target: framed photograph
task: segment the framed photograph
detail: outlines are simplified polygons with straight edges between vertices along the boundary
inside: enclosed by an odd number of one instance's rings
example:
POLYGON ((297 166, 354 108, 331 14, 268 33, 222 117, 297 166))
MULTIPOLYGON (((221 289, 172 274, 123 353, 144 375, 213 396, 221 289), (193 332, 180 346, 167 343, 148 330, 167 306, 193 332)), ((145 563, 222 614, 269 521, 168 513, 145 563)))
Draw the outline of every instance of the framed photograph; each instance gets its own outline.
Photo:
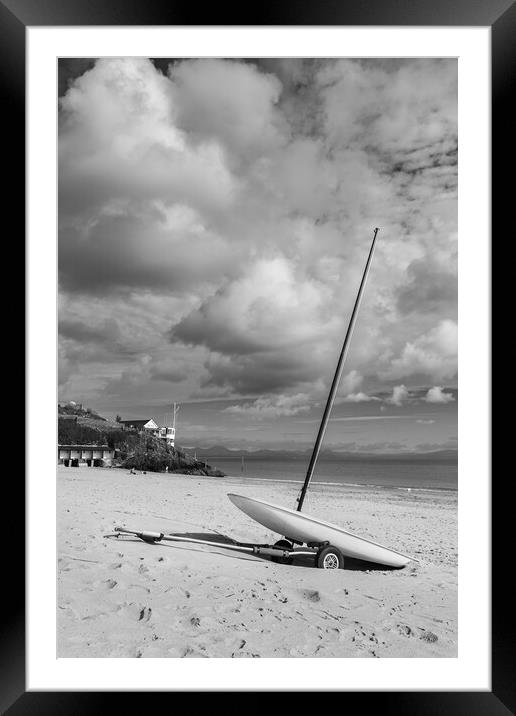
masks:
POLYGON ((226 9, 209 10, 200 25, 189 11, 127 3, 98 7, 79 2, 46 11, 33 2, 2 2, 3 90, 12 100, 7 118, 13 169, 9 205, 26 212, 27 342, 26 504, 20 494, 7 526, 13 610, 2 644, 2 708, 12 715, 40 708, 80 713, 97 709, 106 692, 344 691, 406 713, 503 713, 514 707, 506 590, 495 585, 507 572, 508 507, 491 477, 491 222, 502 233, 509 189, 496 176, 510 140, 505 104, 510 80, 514 9, 508 1, 482 8, 381 3, 335 9, 286 6, 230 19, 226 9))

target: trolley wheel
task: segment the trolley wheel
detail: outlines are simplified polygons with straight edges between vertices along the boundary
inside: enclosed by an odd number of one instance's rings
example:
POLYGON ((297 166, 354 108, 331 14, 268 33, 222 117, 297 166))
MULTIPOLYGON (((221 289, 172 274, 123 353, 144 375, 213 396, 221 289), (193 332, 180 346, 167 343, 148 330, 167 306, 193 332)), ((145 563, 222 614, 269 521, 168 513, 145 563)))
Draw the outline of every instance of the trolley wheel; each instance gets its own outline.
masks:
MULTIPOLYGON (((276 563, 288 564, 292 564, 294 558, 290 557, 276 557, 272 556, 271 560, 276 563)), ((283 539, 276 542, 273 546, 276 547, 286 549, 292 549, 293 545, 286 539, 283 539)))
POLYGON ((316 567, 324 569, 344 569, 344 558, 340 550, 330 545, 319 550, 316 557, 316 567))

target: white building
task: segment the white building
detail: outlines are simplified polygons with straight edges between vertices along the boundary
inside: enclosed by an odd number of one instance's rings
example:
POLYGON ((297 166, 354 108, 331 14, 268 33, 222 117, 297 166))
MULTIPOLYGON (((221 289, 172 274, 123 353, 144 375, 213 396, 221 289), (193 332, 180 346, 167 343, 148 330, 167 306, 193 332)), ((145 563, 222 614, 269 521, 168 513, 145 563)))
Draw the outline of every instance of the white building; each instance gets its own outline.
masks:
POLYGON ((158 437, 165 440, 170 447, 175 447, 175 428, 173 427, 164 426, 159 428, 158 437))
POLYGON ((91 445, 58 445, 58 464, 69 464, 75 460, 77 465, 82 466, 86 465, 93 466, 100 463, 107 465, 111 464, 115 453, 114 449, 110 448, 106 445, 101 446, 91 445))

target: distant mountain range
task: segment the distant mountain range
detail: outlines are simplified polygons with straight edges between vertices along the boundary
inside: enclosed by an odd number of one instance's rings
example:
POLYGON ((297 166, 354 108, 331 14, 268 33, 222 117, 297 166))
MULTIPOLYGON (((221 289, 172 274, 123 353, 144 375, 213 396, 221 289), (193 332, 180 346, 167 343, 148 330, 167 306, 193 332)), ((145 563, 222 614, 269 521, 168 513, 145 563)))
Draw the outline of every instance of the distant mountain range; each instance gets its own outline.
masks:
MULTIPOLYGON (((422 452, 373 453, 357 452, 341 452, 329 449, 322 449, 320 455, 320 459, 344 462, 370 461, 387 462, 385 461, 400 462, 457 462, 458 450, 450 449, 422 452)), ((311 454, 311 449, 301 450, 272 450, 268 449, 250 450, 237 450, 229 449, 223 446, 218 445, 207 448, 199 448, 191 447, 185 448, 190 453, 195 452, 198 458, 241 459, 242 456, 252 460, 303 460, 308 461, 311 454)))

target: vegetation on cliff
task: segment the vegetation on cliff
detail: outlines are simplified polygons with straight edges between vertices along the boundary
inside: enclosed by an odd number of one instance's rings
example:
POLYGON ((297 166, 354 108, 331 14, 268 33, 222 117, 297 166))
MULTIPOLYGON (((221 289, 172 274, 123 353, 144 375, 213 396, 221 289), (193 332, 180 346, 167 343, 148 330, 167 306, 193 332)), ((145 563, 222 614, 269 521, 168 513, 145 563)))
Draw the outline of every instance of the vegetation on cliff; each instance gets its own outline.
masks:
POLYGON ((125 453, 121 452, 122 466, 130 469, 160 472, 165 471, 178 473, 217 476, 224 476, 224 473, 211 467, 207 463, 199 461, 180 450, 166 445, 164 440, 157 438, 143 436, 137 446, 125 453))

